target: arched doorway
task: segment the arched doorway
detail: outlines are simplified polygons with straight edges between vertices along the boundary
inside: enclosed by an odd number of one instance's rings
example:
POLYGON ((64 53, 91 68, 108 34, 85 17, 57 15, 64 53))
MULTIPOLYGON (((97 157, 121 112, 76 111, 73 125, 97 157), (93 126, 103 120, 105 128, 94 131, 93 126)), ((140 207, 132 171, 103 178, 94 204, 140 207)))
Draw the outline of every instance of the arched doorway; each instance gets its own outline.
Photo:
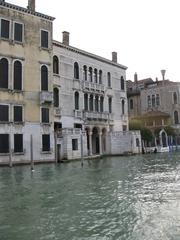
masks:
POLYGON ((96 127, 94 127, 92 131, 92 153, 95 154, 99 154, 100 152, 99 139, 98 128, 96 127))

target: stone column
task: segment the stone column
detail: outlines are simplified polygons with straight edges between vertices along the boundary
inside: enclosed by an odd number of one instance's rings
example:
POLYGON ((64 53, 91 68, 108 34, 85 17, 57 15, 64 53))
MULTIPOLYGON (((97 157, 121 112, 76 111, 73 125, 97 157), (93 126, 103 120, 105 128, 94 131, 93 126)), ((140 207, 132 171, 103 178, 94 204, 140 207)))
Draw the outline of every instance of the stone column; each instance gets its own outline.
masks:
POLYGON ((89 136, 89 154, 91 157, 92 153, 92 131, 90 130, 88 134, 89 136))
POLYGON ((102 112, 100 110, 100 95, 98 98, 98 112, 102 112))

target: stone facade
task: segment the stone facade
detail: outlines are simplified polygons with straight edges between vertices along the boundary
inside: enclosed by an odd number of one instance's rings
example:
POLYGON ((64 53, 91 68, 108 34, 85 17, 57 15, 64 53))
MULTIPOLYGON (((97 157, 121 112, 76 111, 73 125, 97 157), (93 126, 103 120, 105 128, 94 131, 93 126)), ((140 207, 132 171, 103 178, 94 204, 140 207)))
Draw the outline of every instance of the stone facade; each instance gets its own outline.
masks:
POLYGON ((29 0, 27 9, 6 2, 1 0, 0 3, 0 163, 10 163, 10 165, 19 162, 29 163, 30 160, 39 161, 57 161, 63 159, 75 159, 84 156, 88 156, 108 154, 122 154, 126 152, 139 152, 140 144, 139 146, 140 136, 138 132, 132 133, 128 132, 128 120, 126 86, 126 67, 117 63, 117 52, 112 52, 112 61, 76 48, 69 46, 69 32, 63 32, 63 42, 52 41, 52 30, 54 18, 35 11, 35 0, 29 0))
POLYGON ((52 80, 51 60, 52 58, 52 22, 54 18, 35 12, 33 8, 26 9, 8 3, 4 1, 0 1, 0 21, 1 26, 0 45, 0 106, 4 112, 1 111, 0 124, 0 138, 1 144, 0 155, 0 162, 7 162, 9 160, 13 162, 20 161, 26 162, 30 160, 30 142, 31 134, 33 137, 33 144, 34 160, 54 160, 54 138, 53 129, 52 80), (47 91, 43 91, 41 78, 43 65, 47 72, 47 91), (49 108, 49 121, 44 124, 42 120, 41 108, 49 108), (42 44, 42 30, 48 38, 47 46, 42 44), (46 151, 43 150, 42 141, 46 144, 46 151), (46 139, 42 140, 44 134, 46 139), (5 115, 7 110, 8 116, 5 115), (8 63, 6 68, 6 62, 8 63))

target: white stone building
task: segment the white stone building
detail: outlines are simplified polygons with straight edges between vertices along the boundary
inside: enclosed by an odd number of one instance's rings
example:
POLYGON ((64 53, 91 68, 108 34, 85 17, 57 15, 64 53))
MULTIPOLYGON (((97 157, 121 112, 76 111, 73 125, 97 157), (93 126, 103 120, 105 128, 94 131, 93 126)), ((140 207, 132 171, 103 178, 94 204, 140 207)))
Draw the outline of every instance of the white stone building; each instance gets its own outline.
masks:
POLYGON ((140 152, 140 139, 139 132, 133 133, 128 131, 128 118, 127 107, 126 84, 125 80, 126 76, 126 67, 117 63, 117 53, 113 52, 111 61, 96 55, 76 48, 69 45, 69 32, 63 32, 63 43, 53 41, 53 70, 54 76, 53 80, 54 86, 54 110, 55 116, 54 120, 55 128, 55 132, 58 132, 57 145, 57 158, 73 159, 81 157, 83 148, 83 156, 109 154, 122 154, 128 152, 140 152), (80 143, 83 138, 83 144, 80 143), (136 147, 135 141, 139 147, 136 147), (81 133, 83 136, 81 139, 81 133))

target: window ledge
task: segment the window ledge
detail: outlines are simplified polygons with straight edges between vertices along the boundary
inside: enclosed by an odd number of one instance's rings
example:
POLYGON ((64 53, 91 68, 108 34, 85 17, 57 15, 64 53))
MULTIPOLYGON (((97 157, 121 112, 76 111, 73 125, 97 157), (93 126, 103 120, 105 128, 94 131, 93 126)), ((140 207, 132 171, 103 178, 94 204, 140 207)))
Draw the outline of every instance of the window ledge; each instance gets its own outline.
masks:
POLYGON ((56 73, 53 73, 53 76, 60 78, 60 75, 56 73))
POLYGON ((0 156, 9 156, 9 153, 0 153, 0 156))
POLYGON ((22 94, 25 92, 22 90, 16 90, 15 89, 11 90, 13 95, 15 93, 22 94))
POLYGON ((41 125, 44 126, 44 125, 47 126, 51 126, 52 123, 51 122, 47 123, 41 122, 41 125))
POLYGON ((0 124, 9 124, 13 122, 5 121, 0 121, 0 124))
POLYGON ((52 154, 52 150, 48 151, 42 151, 41 149, 41 154, 52 154))
POLYGON ((10 38, 0 37, 0 39, 4 41, 9 41, 7 42, 12 43, 12 40, 10 38))
POLYGON ((50 52, 51 50, 51 48, 47 47, 48 48, 44 47, 40 46, 39 48, 41 52, 42 50, 50 52))
POLYGON ((25 125, 25 122, 23 121, 19 122, 21 121, 17 122, 14 122, 14 125, 25 125))
POLYGON ((74 78, 72 79, 75 81, 80 81, 80 79, 74 78))
POLYGON ((13 152, 13 155, 16 156, 25 155, 25 150, 22 152, 13 152))

